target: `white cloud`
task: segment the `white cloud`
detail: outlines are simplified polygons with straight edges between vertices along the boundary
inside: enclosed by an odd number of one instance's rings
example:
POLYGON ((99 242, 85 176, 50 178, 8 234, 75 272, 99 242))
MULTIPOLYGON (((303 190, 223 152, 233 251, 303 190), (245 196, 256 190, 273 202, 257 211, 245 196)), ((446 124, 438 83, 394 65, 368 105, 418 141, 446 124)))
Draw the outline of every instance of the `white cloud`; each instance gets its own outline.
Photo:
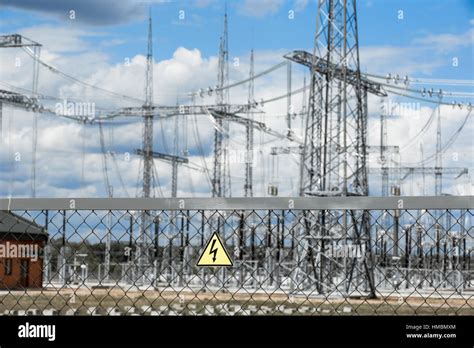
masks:
MULTIPOLYGON (((38 196, 48 196, 52 194, 66 194, 66 185, 73 185, 67 196, 88 194, 95 196, 104 196, 98 131, 96 126, 85 126, 51 116, 41 116, 39 126, 37 172, 42 173, 38 180, 38 196), (85 135, 86 183, 80 184, 81 177, 82 139, 85 135), (76 185, 83 186, 83 190, 75 189, 76 185)), ((179 47, 171 58, 155 63, 155 101, 170 105, 176 104, 176 92, 192 91, 202 87, 215 86, 217 62, 216 57, 203 58, 199 50, 179 47)), ((31 157, 31 135, 32 113, 10 108, 4 114, 4 124, 11 124, 10 132, 6 131, 11 148, 5 147, 2 158, 6 159, 14 150, 24 154, 22 160, 13 173, 22 173, 23 181, 12 182, 1 180, 2 191, 12 188, 14 195, 28 195, 31 157)), ((79 78, 103 88, 142 98, 146 60, 144 56, 138 55, 131 59, 129 67, 122 64, 96 66, 93 73, 83 73, 81 69, 73 73, 79 78)), ((123 158, 124 151, 132 153, 135 148, 141 147, 141 121, 135 118, 135 123, 115 126, 113 151, 117 151, 118 164, 129 192, 134 193, 138 172, 138 159, 134 156, 133 162, 126 162, 123 158)), ((212 169, 212 150, 213 128, 208 116, 198 115, 198 126, 200 137, 205 153, 204 159, 199 156, 196 146, 194 123, 189 121, 186 128, 180 125, 180 148, 184 150, 185 136, 192 155, 190 160, 202 167, 205 161, 208 168, 212 169)), ((185 196, 210 194, 205 174, 182 167, 180 173, 179 191, 185 196)), ((75 97, 86 100, 88 95, 83 87, 63 80, 59 85, 54 79, 45 79, 43 88, 54 94, 75 97)), ((285 93, 285 84, 280 83, 284 75, 284 69, 265 81, 258 81, 257 98, 267 98, 285 93)), ((174 135, 174 119, 155 123, 155 147, 164 152, 162 139, 166 137, 168 150, 171 151, 174 135)), ((284 118, 273 116, 281 113, 283 102, 265 106, 265 120, 273 130, 284 128, 284 118)), ((263 69, 266 64, 272 64, 281 59, 281 52, 256 52, 257 70, 263 69)), ((169 195, 170 169, 169 164, 157 162, 160 181, 165 195, 169 195)), ((230 130, 232 148, 241 148, 245 138, 243 126, 231 125, 230 130)), ((241 164, 233 163, 234 191, 239 196, 243 186, 243 172, 241 164)), ((248 63, 243 58, 239 67, 231 67, 231 77, 238 80, 248 76, 248 63)), ((243 86, 231 92, 232 103, 247 102, 247 87, 243 86)), ((263 168, 260 161, 256 167, 256 186, 260 195, 265 189, 259 182, 263 168)), ((74 57, 55 55, 55 60, 68 71, 67 64, 74 57)), ((116 173, 111 169, 112 182, 116 188, 117 195, 123 195, 116 173)), ((215 96, 198 98, 197 103, 215 103, 215 96)), ((271 146, 275 144, 265 144, 265 162, 269 160, 268 154, 271 146)), ((89 61, 84 55, 80 55, 84 60, 80 66, 87 66, 89 61)), ((112 106, 127 103, 123 101, 108 103, 112 106)), ((11 76, 11 84, 17 84, 16 76, 11 76)), ((96 93, 91 100, 103 99, 96 93)), ((266 136, 263 140, 267 142, 270 138, 266 136)), ((257 120, 264 115, 256 115, 257 120)), ((268 172, 268 162, 265 167, 268 172)))
POLYGON ((414 47, 378 46, 373 47, 367 46, 360 48, 360 62, 362 71, 370 70, 371 73, 380 74, 385 74, 390 73, 393 75, 397 74, 409 75, 415 73, 431 74, 437 68, 445 63, 440 57, 433 56, 428 60, 426 59, 427 51, 414 47))
MULTIPOLYGON (((37 173, 38 177, 38 196, 105 196, 98 131, 97 126, 85 126, 52 116, 41 115, 39 125, 37 173), (84 159, 85 181, 81 184, 83 137, 85 154, 84 159)), ((146 58, 142 55, 131 56, 129 65, 122 63, 111 64, 106 54, 90 52, 89 47, 83 51, 70 51, 50 50, 49 44, 54 38, 49 28, 37 28, 39 37, 49 42, 42 52, 44 60, 90 84, 137 98, 143 99, 146 58)), ((170 58, 154 63, 154 82, 155 102, 167 105, 190 102, 184 94, 202 87, 214 86, 216 82, 217 57, 203 57, 199 49, 178 47, 170 58)), ((3 129, 6 136, 5 145, 0 148, 0 194, 5 195, 11 190, 14 196, 29 196, 31 161, 31 134, 32 114, 21 110, 6 107, 3 116, 3 129), (22 161, 15 164, 13 172, 7 168, 12 164, 11 156, 14 152, 22 153, 22 161)), ((362 68, 369 67, 371 72, 384 74, 388 72, 404 74, 430 73, 440 64, 439 55, 434 54, 426 61, 427 48, 383 46, 385 47, 361 47, 362 68)), ((287 141, 275 141, 271 136, 262 136, 257 132, 255 136, 256 151, 262 150, 263 156, 257 155, 254 171, 255 195, 264 195, 270 181, 278 182, 281 195, 297 195, 298 175, 297 158, 291 154, 279 157, 279 171, 272 176, 272 158, 269 154, 271 146, 289 146, 287 141)), ((117 152, 117 164, 130 195, 135 196, 140 161, 132 152, 141 146, 141 119, 133 119, 124 124, 117 123, 113 128, 113 142, 109 136, 111 132, 105 125, 107 148, 117 152), (125 160, 125 151, 132 154, 130 161, 125 160)), ((87 101, 95 101, 103 107, 114 108, 131 104, 126 100, 108 97, 97 91, 90 90, 42 69, 40 75, 40 92, 87 101)), ((191 153, 190 160, 194 163, 212 169, 213 128, 208 116, 199 115, 197 127, 205 154, 202 159, 198 152, 195 136, 196 128, 192 119, 178 124, 180 149, 188 148, 191 153)), ((402 145, 420 129, 431 113, 433 107, 423 106, 417 119, 402 117, 389 119, 389 143, 402 145)), ((464 131, 442 160, 445 166, 473 166, 471 135, 474 131, 471 117, 464 131), (459 154, 457 162, 452 159, 455 152, 459 154)), ((12 68, 17 52, 4 52, 1 57, 4 63, 0 69, 0 81, 26 88, 31 86, 31 59, 21 56, 25 64, 18 71, 12 68)), ((286 69, 282 68, 255 82, 255 97, 257 101, 286 94, 286 69)), ((209 196, 208 182, 205 174, 180 166, 179 192, 181 196, 209 196)), ((283 133, 286 127, 286 97, 279 101, 260 107, 265 113, 255 115, 255 119, 264 121, 270 127, 283 133)), ((155 149, 165 152, 163 141, 165 138, 168 152, 173 149, 175 119, 155 121, 155 149)), ((465 115, 465 110, 442 108, 443 142, 447 141, 459 126, 465 115)), ((287 49, 255 52, 256 73, 279 62, 287 49)), ((369 142, 377 145, 379 141, 377 99, 371 98, 369 102, 370 117, 369 124, 369 142)), ((243 195, 244 172, 242 163, 231 163, 233 195, 243 195)), ((234 123, 230 128, 230 142, 232 150, 242 150, 245 142, 245 128, 234 123)), ((170 196, 170 165, 156 160, 157 171, 164 195, 170 196)), ((239 66, 230 68, 231 81, 238 81, 248 76, 249 68, 248 57, 241 57, 239 66)), ((72 49, 89 32, 71 31, 59 39, 64 47, 72 49)), ((422 137, 426 155, 433 153, 436 133, 433 125, 422 137)), ((231 103, 247 103, 247 84, 231 90, 231 103)), ((114 165, 109 163, 111 181, 117 196, 124 196, 114 165)), ((419 159, 418 142, 403 154, 403 161, 415 162, 419 159)), ((303 68, 293 65, 293 89, 299 88, 302 84, 303 68)), ((301 110, 302 94, 292 96, 292 103, 296 111, 301 110)), ((446 179, 446 191, 460 190, 466 185, 461 183, 451 187, 453 181, 446 179)), ((214 96, 197 98, 196 103, 215 103, 214 96)), ((294 126, 300 126, 301 120, 298 116, 293 122, 294 126)), ((376 184, 378 178, 373 178, 372 185, 376 184)))
POLYGON ((81 29, 65 26, 39 25, 20 30, 20 34, 40 43, 49 51, 58 53, 71 52, 84 52, 90 49, 90 45, 83 38, 95 36, 103 36, 103 34, 81 29))
MULTIPOLYGON (((360 46, 361 69, 365 71, 369 68, 371 73, 386 73, 409 75, 413 73, 420 73, 430 75, 437 68, 446 65, 447 58, 443 55, 469 46, 474 40, 474 28, 458 35, 452 34, 426 35, 423 37, 413 39, 409 45, 403 46, 388 45, 380 46, 360 46)), ((449 57, 449 62, 451 62, 451 57, 449 57)))
POLYGON ((413 42, 416 46, 427 47, 430 49, 436 49, 440 51, 447 52, 452 51, 460 47, 470 47, 474 41, 474 29, 471 29, 466 32, 461 34, 448 34, 428 35, 421 38, 414 39, 413 42))

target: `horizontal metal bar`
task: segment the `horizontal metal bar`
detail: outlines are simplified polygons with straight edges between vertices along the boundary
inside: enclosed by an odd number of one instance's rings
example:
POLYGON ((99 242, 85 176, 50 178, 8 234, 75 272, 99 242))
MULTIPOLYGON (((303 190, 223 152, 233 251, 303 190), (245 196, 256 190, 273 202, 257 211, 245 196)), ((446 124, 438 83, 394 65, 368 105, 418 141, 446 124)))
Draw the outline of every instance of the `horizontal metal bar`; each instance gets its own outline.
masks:
POLYGON ((33 198, 22 198, 0 199, 0 210, 136 210, 275 210, 328 210, 342 209, 367 210, 404 209, 408 210, 419 209, 474 209, 474 196, 432 196, 430 197, 284 197, 262 198, 33 198))

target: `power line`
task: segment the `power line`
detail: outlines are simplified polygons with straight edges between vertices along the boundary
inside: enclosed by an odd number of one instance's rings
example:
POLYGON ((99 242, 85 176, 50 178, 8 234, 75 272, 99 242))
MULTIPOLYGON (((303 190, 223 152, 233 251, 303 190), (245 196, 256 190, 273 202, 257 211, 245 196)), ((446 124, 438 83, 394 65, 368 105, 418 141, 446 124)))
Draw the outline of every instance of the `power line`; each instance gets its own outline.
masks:
MULTIPOLYGON (((461 125, 444 145, 439 152, 443 153, 451 147, 454 143, 460 134, 467 122, 471 114, 472 110, 469 110, 461 125)), ((425 164, 429 162, 434 158, 436 157, 436 153, 434 153, 426 158, 422 161, 414 163, 404 163, 407 165, 411 166, 425 164)))
POLYGON ((474 80, 458 79, 440 79, 420 78, 416 77, 410 78, 406 76, 402 78, 397 74, 395 76, 390 73, 384 76, 375 74, 361 72, 361 75, 366 75, 364 76, 372 77, 389 81, 394 81, 395 84, 399 82, 407 84, 431 84, 438 85, 436 84, 455 85, 461 85, 474 86, 474 80))
POLYGON ((428 99, 424 99, 423 97, 418 97, 411 95, 394 91, 390 89, 387 89, 388 92, 401 96, 416 100, 418 100, 431 103, 444 105, 451 106, 459 106, 457 107, 461 108, 464 106, 471 107, 471 105, 469 102, 466 106, 464 103, 454 103, 456 102, 449 103, 432 100, 428 99))

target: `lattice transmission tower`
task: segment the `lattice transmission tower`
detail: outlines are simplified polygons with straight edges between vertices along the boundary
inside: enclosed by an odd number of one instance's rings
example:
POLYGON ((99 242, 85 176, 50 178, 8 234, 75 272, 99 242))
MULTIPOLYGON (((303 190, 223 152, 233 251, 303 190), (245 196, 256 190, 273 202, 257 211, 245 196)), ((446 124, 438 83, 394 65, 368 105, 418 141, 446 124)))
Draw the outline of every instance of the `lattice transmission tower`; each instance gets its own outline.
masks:
POLYGON ((363 87, 360 74, 356 8, 355 1, 343 1, 327 0, 319 2, 317 18, 317 30, 314 43, 313 65, 318 65, 317 60, 323 60, 327 67, 325 74, 312 69, 308 118, 307 118, 303 177, 301 189, 305 194, 328 195, 368 195, 366 160, 367 108, 366 101, 366 92, 363 87))
MULTIPOLYGON (((148 22, 148 39, 146 63, 145 88, 145 102, 142 107, 143 125, 143 141, 141 154, 143 158, 143 179, 141 197, 146 198, 151 197, 152 188, 153 164, 153 119, 154 115, 153 104, 153 53, 152 26, 151 7, 148 22)), ((140 227, 136 253, 136 258, 138 266, 138 270, 137 274, 139 277, 138 281, 144 284, 150 283, 152 280, 150 274, 150 264, 152 248, 152 239, 150 233, 152 218, 150 211, 142 211, 140 219, 140 227)))
MULTIPOLYGON (((356 0, 320 0, 318 3, 313 55, 299 50, 287 58, 310 67, 311 74, 308 113, 306 121, 305 145, 303 150, 300 183, 300 194, 315 196, 368 196, 368 186, 366 160, 367 112, 367 92, 382 94, 378 87, 361 78, 360 72, 356 4, 356 0)), ((335 292, 347 295, 355 292, 375 297, 370 249, 369 213, 350 210, 337 213, 320 210, 303 213, 305 228, 300 231, 298 268, 295 275, 297 287, 310 286, 315 283, 319 293, 328 293, 335 292), (346 248, 348 245, 368 251, 356 258, 351 256, 335 257, 329 255, 328 248, 346 248)))
MULTIPOLYGON (((212 190, 212 197, 221 197, 226 196, 227 187, 225 178, 226 174, 226 150, 227 152, 225 137, 228 130, 228 122, 222 118, 218 118, 216 121, 216 128, 214 132, 214 158, 213 167, 212 190)), ((220 39, 219 49, 218 70, 216 93, 216 101, 219 111, 226 113, 228 111, 229 97, 229 89, 222 89, 228 83, 229 73, 229 69, 228 32, 228 23, 227 10, 224 16, 224 25, 223 34, 220 39)))

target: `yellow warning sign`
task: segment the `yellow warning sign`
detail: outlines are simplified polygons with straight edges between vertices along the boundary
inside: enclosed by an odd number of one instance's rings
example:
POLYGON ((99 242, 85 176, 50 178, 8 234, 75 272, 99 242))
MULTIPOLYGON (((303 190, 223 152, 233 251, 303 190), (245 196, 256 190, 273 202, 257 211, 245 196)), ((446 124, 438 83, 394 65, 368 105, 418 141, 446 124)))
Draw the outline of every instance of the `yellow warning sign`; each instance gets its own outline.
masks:
POLYGON ((214 233, 205 247, 196 265, 201 267, 212 266, 232 266, 233 264, 217 232, 214 233))

